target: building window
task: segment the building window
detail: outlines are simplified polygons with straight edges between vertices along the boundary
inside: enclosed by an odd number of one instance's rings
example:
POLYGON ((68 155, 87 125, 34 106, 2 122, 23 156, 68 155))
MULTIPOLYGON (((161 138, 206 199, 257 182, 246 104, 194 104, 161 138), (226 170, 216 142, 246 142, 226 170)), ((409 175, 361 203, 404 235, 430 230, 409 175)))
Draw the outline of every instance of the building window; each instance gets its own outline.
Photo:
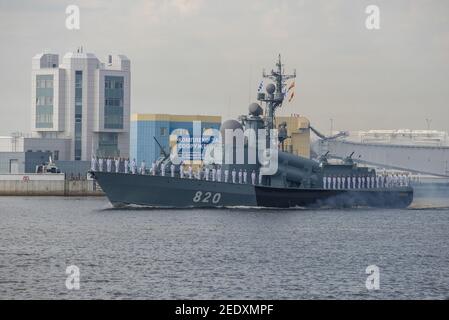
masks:
POLYGON ((55 161, 59 160, 59 150, 55 150, 53 153, 53 158, 55 161))
POLYGON ((53 75, 36 75, 36 117, 35 124, 36 128, 53 128, 53 75))
POLYGON ((105 90, 104 97, 105 95, 104 106, 104 129, 123 129, 124 100, 124 77, 120 76, 105 76, 105 85, 104 83, 105 90))
POLYGON ((167 128, 165 127, 161 127, 160 130, 160 136, 167 136, 168 132, 167 128))
POLYGON ((118 148, 118 134, 116 133, 100 133, 99 136, 99 143, 97 151, 97 156, 102 157, 118 157, 120 156, 120 152, 118 148))
POLYGON ((75 74, 75 132, 75 150, 74 154, 75 156, 75 160, 82 160, 82 142, 81 144, 82 138, 82 93, 83 75, 82 71, 76 71, 75 74))

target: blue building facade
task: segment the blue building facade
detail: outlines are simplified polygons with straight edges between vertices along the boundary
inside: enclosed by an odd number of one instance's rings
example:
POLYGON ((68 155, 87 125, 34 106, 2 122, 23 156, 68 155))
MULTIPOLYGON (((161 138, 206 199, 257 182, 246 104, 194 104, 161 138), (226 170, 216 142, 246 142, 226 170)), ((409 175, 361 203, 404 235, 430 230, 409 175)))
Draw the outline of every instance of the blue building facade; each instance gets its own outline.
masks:
MULTIPOLYGON (((219 130, 221 123, 221 117, 217 116, 197 116, 179 115, 157 114, 135 114, 131 116, 130 139, 130 159, 136 159, 137 163, 141 163, 144 159, 148 164, 159 158, 162 153, 159 147, 153 137, 155 137, 168 154, 170 151, 170 136, 175 130, 182 129, 187 130, 191 138, 193 137, 195 124, 201 128, 201 133, 208 129, 214 129, 219 130)), ((196 153, 194 148, 194 153, 199 154, 200 149, 196 148, 196 153)))

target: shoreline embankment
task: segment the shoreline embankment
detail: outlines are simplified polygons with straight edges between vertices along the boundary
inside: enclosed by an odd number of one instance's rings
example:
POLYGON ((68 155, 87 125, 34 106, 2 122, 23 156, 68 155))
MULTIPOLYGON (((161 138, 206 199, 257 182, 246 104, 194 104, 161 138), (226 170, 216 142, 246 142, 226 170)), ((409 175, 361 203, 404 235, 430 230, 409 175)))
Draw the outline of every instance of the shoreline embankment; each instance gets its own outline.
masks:
POLYGON ((0 174, 0 196, 103 196, 105 195, 95 180, 86 178, 77 180, 67 180, 65 174, 0 174))

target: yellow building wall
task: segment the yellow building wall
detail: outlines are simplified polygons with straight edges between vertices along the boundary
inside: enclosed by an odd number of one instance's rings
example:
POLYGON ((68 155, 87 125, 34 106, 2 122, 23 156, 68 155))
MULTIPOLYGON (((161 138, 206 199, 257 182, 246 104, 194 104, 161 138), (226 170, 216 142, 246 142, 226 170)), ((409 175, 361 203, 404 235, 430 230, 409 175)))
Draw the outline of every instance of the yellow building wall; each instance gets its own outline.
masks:
POLYGON ((304 117, 300 116, 279 116, 275 118, 276 129, 280 123, 285 122, 287 123, 287 133, 289 137, 284 142, 284 151, 292 153, 306 158, 310 158, 310 123, 308 119, 304 117))

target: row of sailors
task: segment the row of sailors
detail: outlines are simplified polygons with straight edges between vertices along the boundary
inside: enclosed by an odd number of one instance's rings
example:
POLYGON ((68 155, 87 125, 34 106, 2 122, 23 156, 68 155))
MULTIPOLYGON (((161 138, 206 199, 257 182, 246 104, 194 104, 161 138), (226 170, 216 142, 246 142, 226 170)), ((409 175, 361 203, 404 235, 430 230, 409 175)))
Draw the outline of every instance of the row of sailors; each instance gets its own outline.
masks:
MULTIPOLYGON (((179 178, 185 178, 201 180, 203 179, 207 181, 228 182, 244 184, 248 184, 248 171, 241 169, 237 172, 234 167, 230 173, 228 168, 223 170, 220 167, 216 168, 210 168, 206 167, 203 171, 200 167, 194 173, 191 165, 186 168, 182 165, 180 165, 179 170, 179 178), (231 181, 228 179, 231 178, 231 181)), ((256 183, 262 184, 262 174, 256 174, 255 169, 251 173, 251 182, 254 186, 256 183)), ((172 177, 174 177, 174 167, 173 163, 170 167, 170 172, 172 177)), ((164 176, 165 172, 164 163, 161 166, 161 175, 164 176)))
MULTIPOLYGON (((248 173, 246 169, 237 171, 234 168, 231 172, 227 169, 223 170, 220 168, 209 168, 207 167, 203 169, 199 168, 194 172, 191 166, 185 166, 181 164, 179 167, 179 178, 185 178, 210 181, 239 183, 244 184, 248 184, 248 173)), ((96 159, 94 156, 91 163, 91 171, 98 171, 114 172, 118 173, 123 172, 126 174, 130 173, 135 174, 147 174, 146 162, 142 161, 139 169, 137 166, 136 160, 129 161, 129 159, 113 158, 100 158, 96 159)), ((250 175, 252 184, 255 185, 256 181, 260 184, 262 184, 262 175, 258 174, 253 170, 250 175)), ((165 176, 168 174, 166 164, 162 163, 160 166, 160 175, 165 176)), ((151 166, 150 173, 152 175, 156 175, 158 170, 156 162, 153 162, 151 166)), ((176 167, 173 163, 169 167, 171 177, 175 177, 176 167)))
MULTIPOLYGON (((130 163, 129 159, 115 158, 100 158, 92 157, 91 164, 91 170, 93 171, 97 171, 117 172, 115 173, 124 172, 129 172, 130 168, 130 163), (123 170, 119 169, 122 168, 123 163, 123 170)), ((134 162, 135 164, 135 159, 134 162)))
POLYGON ((396 174, 391 175, 373 175, 365 176, 361 175, 357 176, 323 176, 323 189, 361 189, 378 188, 382 188, 404 186, 409 186, 410 180, 408 176, 396 174))
MULTIPOLYGON (((201 180, 223 182, 227 183, 229 182, 243 184, 248 184, 248 171, 240 169, 238 172, 234 167, 230 172, 228 168, 223 170, 220 167, 216 168, 209 168, 207 167, 203 169, 199 168, 194 172, 191 166, 184 167, 183 165, 180 165, 179 170, 179 178, 185 178, 201 180)), ((262 185, 262 175, 258 174, 257 175, 255 169, 250 173, 251 182, 254 186, 257 183, 262 185)), ((171 177, 175 177, 175 166, 172 164, 170 167, 170 171, 171 177)), ((165 177, 165 165, 161 163, 161 175, 165 177)), ((151 174, 155 174, 153 169, 151 174)))

